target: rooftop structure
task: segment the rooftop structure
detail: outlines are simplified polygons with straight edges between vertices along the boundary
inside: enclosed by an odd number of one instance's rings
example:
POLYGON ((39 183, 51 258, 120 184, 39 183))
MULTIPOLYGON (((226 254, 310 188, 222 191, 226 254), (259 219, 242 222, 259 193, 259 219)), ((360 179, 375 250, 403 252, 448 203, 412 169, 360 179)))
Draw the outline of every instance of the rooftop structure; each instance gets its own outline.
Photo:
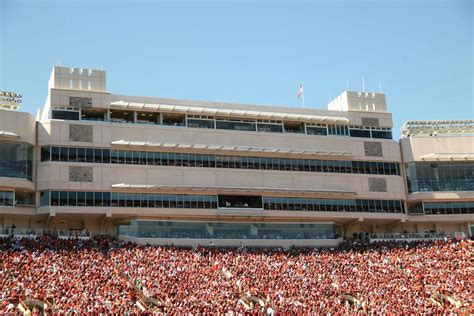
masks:
POLYGON ((474 120, 430 120, 422 121, 408 121, 402 126, 401 130, 401 134, 402 138, 410 137, 425 136, 450 135, 462 134, 465 135, 474 135, 474 120))

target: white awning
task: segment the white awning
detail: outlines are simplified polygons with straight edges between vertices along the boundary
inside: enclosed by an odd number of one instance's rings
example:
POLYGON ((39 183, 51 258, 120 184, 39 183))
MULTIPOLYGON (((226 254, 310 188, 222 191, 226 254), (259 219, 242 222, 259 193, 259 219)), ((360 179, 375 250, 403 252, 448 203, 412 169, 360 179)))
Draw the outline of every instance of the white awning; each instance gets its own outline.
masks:
POLYGON ((302 121, 307 122, 340 123, 344 124, 349 122, 348 117, 334 116, 327 116, 304 114, 282 112, 258 111, 235 109, 214 108, 208 107, 189 106, 161 104, 139 103, 122 101, 111 102, 112 107, 119 108, 137 110, 170 112, 186 114, 203 115, 218 116, 242 118, 278 120, 302 121))
POLYGON ((457 161, 474 160, 474 153, 432 153, 427 155, 421 156, 421 160, 426 161, 457 161))
POLYGON ((269 147, 259 147, 237 146, 202 144, 164 143, 142 142, 119 140, 117 141, 112 141, 110 145, 123 146, 145 147, 168 148, 175 148, 191 150, 214 150, 219 151, 242 152, 278 153, 285 154, 293 154, 319 156, 329 156, 350 157, 354 155, 351 152, 341 151, 307 150, 303 149, 275 148, 269 147))
POLYGON ((7 131, 1 131, 0 129, 0 137, 18 138, 20 137, 20 136, 13 132, 7 131))
POLYGON ((318 189, 302 189, 280 188, 247 187, 214 186, 179 185, 170 185, 148 184, 139 184, 117 183, 110 186, 114 189, 127 189, 134 190, 138 189, 155 190, 169 190, 173 191, 175 190, 198 191, 229 191, 241 193, 276 193, 299 194, 305 194, 312 195, 316 194, 335 195, 356 195, 357 193, 352 191, 344 190, 318 189))

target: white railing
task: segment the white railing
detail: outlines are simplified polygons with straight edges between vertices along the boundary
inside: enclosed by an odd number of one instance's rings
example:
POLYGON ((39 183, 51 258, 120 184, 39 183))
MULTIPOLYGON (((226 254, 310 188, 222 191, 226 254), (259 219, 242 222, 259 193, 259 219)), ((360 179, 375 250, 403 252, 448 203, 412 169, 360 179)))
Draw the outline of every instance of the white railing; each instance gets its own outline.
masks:
POLYGON ((12 236, 19 238, 34 238, 41 235, 46 234, 57 235, 61 239, 90 239, 92 236, 91 232, 87 230, 65 230, 43 229, 17 228, 5 227, 0 227, 0 238, 3 238, 12 236))
POLYGON ((395 241, 406 240, 406 241, 413 240, 438 240, 442 239, 447 236, 443 233, 374 233, 369 235, 371 242, 378 241, 387 241, 391 240, 395 241))
POLYGON ((91 232, 87 230, 61 230, 57 231, 58 238, 63 239, 90 239, 92 236, 91 232))

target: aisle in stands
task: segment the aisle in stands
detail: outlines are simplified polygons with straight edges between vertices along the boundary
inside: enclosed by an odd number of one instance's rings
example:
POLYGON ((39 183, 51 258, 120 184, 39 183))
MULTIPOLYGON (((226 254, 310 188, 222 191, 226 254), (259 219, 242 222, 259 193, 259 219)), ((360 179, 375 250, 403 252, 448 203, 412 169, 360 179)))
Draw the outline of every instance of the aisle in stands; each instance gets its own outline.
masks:
POLYGON ((472 240, 404 243, 396 242, 365 245, 354 242, 346 243, 337 249, 227 249, 205 248, 186 249, 170 247, 140 246, 106 238, 88 241, 70 240, 63 241, 44 236, 36 240, 22 240, 4 239, 0 241, 1 259, 0 289, 2 293, 0 311, 18 313, 17 303, 38 300, 49 303, 45 311, 50 313, 85 312, 129 313, 138 314, 160 311, 172 313, 241 312, 258 311, 270 314, 286 312, 349 313, 417 314, 436 313, 474 313, 474 303, 470 290, 473 286, 471 261, 474 248, 472 240))

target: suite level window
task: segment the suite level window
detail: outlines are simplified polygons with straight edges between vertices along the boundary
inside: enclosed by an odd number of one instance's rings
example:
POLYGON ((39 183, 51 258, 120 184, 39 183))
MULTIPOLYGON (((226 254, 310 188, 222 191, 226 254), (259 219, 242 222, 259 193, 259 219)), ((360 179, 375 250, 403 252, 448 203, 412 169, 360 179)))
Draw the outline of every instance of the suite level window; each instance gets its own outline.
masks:
POLYGON ((328 125, 328 135, 341 136, 348 136, 349 134, 349 130, 348 126, 340 125, 328 125))
POLYGON ((174 126, 186 126, 186 116, 181 114, 173 114, 165 113, 167 114, 163 114, 163 125, 174 126))
POLYGON ((120 123, 133 123, 134 121, 134 112, 132 111, 112 110, 110 110, 110 120, 111 122, 120 123))
POLYGON ((36 204, 36 200, 35 193, 36 192, 19 190, 15 192, 15 205, 26 206, 35 206, 36 204))
POLYGON ((392 132, 389 130, 372 130, 371 132, 372 138, 387 139, 392 139, 392 132))
POLYGON ((0 177, 15 178, 20 178, 25 179, 32 180, 33 156, 33 146, 24 143, 20 143, 6 142, 0 141, 0 177))
POLYGON ((280 122, 280 124, 270 123, 264 123, 258 122, 257 125, 257 131, 262 132, 282 133, 283 133, 283 126, 280 122))
POLYGON ((187 126, 191 128, 208 128, 213 129, 215 128, 214 119, 213 117, 202 116, 194 115, 189 115, 187 118, 187 126))
POLYGON ((308 135, 319 135, 324 136, 328 135, 328 130, 326 126, 307 126, 306 129, 308 135))
MULTIPOLYGON (((74 162, 105 163, 143 165, 175 166, 208 168, 256 169, 267 170, 276 170, 310 172, 369 174, 400 175, 400 170, 397 163, 365 161, 327 160, 268 157, 212 155, 177 153, 113 150, 103 148, 59 147, 41 147, 41 161, 74 162)), ((412 180, 413 168, 407 168, 407 177, 410 189, 415 190, 416 181, 412 180)), ((8 171, 12 170, 6 165, 0 164, 0 172, 4 167, 8 171)), ((463 183, 472 185, 473 181, 467 182, 471 178, 463 180, 463 183)), ((469 168, 465 167, 464 173, 469 172, 469 168)), ((2 154, 0 150, 0 159, 2 154)))
POLYGON ((256 122, 252 121, 240 120, 236 119, 216 118, 216 128, 219 129, 229 130, 250 131, 256 131, 256 122))
POLYGON ((81 116, 81 120, 92 121, 106 121, 107 119, 107 110, 103 109, 82 109, 81 116))
POLYGON ((371 136, 370 130, 366 129, 350 129, 350 136, 353 137, 366 138, 370 138, 371 136))
POLYGON ((305 127, 304 123, 298 122, 284 122, 284 131, 288 133, 305 133, 305 127))
POLYGON ((14 202, 14 192, 12 191, 0 191, 0 206, 13 206, 14 202))
POLYGON ((52 112, 52 119, 69 120, 79 120, 79 109, 75 110, 61 109, 53 109, 52 112))
POLYGON ((263 208, 262 197, 260 196, 254 196, 222 195, 218 195, 218 202, 219 208, 263 208))
POLYGON ((137 123, 142 124, 159 125, 160 123, 160 117, 159 113, 149 112, 137 112, 136 124, 137 123))

